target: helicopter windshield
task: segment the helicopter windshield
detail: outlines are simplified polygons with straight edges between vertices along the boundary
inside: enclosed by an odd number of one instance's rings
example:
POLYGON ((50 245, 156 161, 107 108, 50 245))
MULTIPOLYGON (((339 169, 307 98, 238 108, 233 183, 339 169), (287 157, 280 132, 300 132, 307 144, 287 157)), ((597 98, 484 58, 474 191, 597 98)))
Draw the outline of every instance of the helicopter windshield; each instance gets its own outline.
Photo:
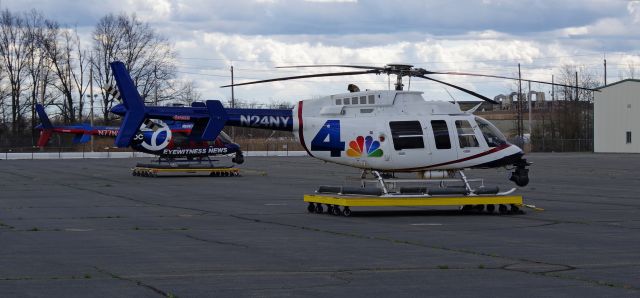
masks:
POLYGON ((480 117, 476 117, 475 119, 489 147, 497 147, 503 145, 507 143, 505 136, 490 122, 480 117))

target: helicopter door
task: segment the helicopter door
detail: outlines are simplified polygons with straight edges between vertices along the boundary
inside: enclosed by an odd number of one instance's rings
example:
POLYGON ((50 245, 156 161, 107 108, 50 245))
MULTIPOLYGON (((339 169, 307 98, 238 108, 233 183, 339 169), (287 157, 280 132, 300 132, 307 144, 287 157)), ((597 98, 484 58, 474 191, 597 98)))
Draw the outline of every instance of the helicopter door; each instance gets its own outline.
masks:
POLYGON ((448 122, 444 119, 435 119, 430 121, 432 132, 433 139, 431 151, 432 160, 431 164, 439 164, 449 162, 458 159, 456 150, 453 148, 450 135, 451 135, 451 131, 448 122))
POLYGON ((464 119, 455 119, 454 117, 455 126, 458 138, 458 144, 459 148, 458 153, 458 159, 462 159, 482 152, 482 149, 478 141, 478 136, 477 136, 473 127, 468 118, 464 119))
POLYGON ((392 137, 394 161, 402 164, 401 167, 409 167, 426 162, 428 163, 430 158, 425 152, 425 141, 423 135, 423 130, 420 121, 415 120, 413 121, 390 121, 389 125, 392 137))

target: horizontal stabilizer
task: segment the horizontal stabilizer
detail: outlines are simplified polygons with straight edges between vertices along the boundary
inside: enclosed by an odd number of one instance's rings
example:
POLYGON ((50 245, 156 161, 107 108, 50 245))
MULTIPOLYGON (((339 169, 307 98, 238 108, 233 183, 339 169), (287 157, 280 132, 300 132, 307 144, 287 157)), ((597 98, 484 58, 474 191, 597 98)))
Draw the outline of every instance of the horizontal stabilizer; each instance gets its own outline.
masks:
POLYGON ((209 114, 209 119, 207 124, 202 135, 203 140, 211 141, 215 140, 224 127, 227 120, 228 116, 225 110, 220 101, 216 100, 206 100, 207 113, 209 114))

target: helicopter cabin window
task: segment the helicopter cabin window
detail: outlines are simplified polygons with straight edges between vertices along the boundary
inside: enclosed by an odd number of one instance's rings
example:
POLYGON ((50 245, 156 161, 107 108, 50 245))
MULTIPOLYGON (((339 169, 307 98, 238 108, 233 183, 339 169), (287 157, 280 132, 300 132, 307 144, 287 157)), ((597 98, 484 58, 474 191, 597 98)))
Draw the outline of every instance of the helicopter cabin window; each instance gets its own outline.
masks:
POLYGON ((368 95, 368 104, 375 104, 375 95, 368 95))
POLYGON ((473 129, 468 121, 464 120, 456 120, 455 122, 459 139, 460 148, 475 147, 480 146, 477 140, 473 129))
POLYGON ((394 146, 395 150, 410 149, 419 149, 424 148, 424 144, 423 137, 422 127, 419 121, 391 121, 389 123, 391 131, 394 146))
POLYGON ((358 97, 353 97, 352 100, 352 104, 358 104, 358 97))
POLYGON ((360 99, 360 104, 365 104, 367 103, 367 99, 366 96, 361 96, 360 99))
POLYGON ((344 98, 343 101, 344 105, 349 105, 350 103, 350 98, 344 98))
POLYGON ((434 136, 436 147, 438 149, 451 149, 451 145, 448 128, 447 124, 445 120, 432 120, 431 124, 434 136))
POLYGON ((342 103, 342 99, 339 98, 335 100, 336 104, 337 105, 341 105, 342 103))

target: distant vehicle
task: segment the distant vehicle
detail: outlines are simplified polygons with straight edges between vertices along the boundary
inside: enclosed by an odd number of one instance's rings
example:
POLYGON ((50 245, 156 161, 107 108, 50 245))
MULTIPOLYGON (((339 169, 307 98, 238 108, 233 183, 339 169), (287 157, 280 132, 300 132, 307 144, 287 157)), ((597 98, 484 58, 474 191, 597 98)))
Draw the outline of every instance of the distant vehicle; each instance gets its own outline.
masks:
MULTIPOLYGON (((171 120, 164 121, 147 119, 139 128, 132 139, 131 146, 134 150, 155 155, 164 160, 171 161, 181 158, 190 159, 200 159, 214 156, 235 154, 232 162, 240 164, 245 161, 239 145, 233 142, 229 136, 223 132, 211 141, 203 140, 199 138, 193 139, 191 135, 194 125, 190 122, 171 120)), ((35 128, 41 131, 37 145, 45 148, 53 133, 73 134, 72 143, 77 144, 87 143, 93 136, 117 137, 121 128, 110 126, 92 126, 86 123, 63 126, 53 126, 42 105, 38 104, 35 109, 42 123, 35 128)))

